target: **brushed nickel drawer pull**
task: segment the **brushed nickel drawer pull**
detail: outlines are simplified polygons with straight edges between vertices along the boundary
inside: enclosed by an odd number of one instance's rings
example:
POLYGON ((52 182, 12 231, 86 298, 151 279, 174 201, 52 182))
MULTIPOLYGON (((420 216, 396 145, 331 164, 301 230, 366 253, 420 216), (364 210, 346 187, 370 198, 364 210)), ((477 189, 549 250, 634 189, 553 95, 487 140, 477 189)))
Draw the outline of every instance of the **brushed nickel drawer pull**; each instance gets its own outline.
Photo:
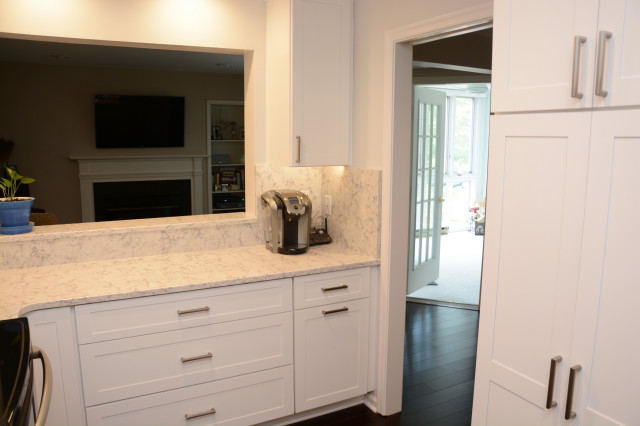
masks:
POLYGON ((339 285, 339 286, 324 288, 326 287, 323 287, 321 288, 322 292, 326 292, 338 290, 343 289, 347 289, 348 287, 349 286, 347 284, 339 285))
POLYGON ((210 310, 211 309, 207 306, 203 306, 205 307, 191 309, 183 310, 178 309, 177 311, 178 315, 191 314, 191 313, 206 312, 210 310))
POLYGON ((215 408, 211 408, 210 410, 204 412, 193 414, 185 414, 185 418, 188 420, 200 417, 211 415, 215 414, 216 412, 215 408))
POLYGON ((575 388, 575 384, 577 373, 582 369, 581 365, 575 365, 570 368, 570 372, 568 390, 567 398, 566 402, 565 419, 569 420, 576 417, 576 413, 573 409, 573 403, 575 388))
POLYGON ((345 307, 337 309, 325 311, 326 310, 322 310, 323 315, 328 315, 337 313, 342 312, 348 311, 348 307, 345 306, 345 307))
POLYGON ((557 406, 557 402, 553 398, 555 383, 556 372, 557 368, 557 364, 562 360, 562 356, 557 356, 551 359, 548 388, 547 395, 546 408, 549 409, 557 406))
POLYGON ((197 356, 189 357, 181 357, 182 364, 183 363, 205 359, 212 358, 213 356, 211 352, 209 352, 206 354, 197 356))

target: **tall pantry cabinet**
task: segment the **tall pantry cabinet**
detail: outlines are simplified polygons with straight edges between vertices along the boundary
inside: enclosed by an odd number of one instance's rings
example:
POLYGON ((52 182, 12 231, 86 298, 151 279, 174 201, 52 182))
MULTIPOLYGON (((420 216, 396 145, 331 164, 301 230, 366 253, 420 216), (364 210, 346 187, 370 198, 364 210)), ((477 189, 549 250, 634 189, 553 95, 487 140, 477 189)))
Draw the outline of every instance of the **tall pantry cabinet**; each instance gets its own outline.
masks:
POLYGON ((640 340, 635 337, 640 315, 634 305, 640 298, 640 274, 635 264, 639 254, 640 230, 633 219, 640 206, 640 175, 636 172, 640 151, 640 41, 640 0, 537 2, 514 0, 495 0, 492 111, 486 229, 477 367, 472 424, 477 425, 604 425, 637 424, 636 395, 640 394, 640 370, 633 364, 640 356, 640 340))

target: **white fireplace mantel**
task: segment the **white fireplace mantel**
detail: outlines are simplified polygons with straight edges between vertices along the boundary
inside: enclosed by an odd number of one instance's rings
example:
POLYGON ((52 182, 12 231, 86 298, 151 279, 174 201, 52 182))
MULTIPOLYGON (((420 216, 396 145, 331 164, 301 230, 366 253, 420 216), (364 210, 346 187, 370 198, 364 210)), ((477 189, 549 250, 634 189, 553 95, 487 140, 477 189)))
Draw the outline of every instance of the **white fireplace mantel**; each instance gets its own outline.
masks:
POLYGON ((206 155, 179 155, 175 156, 124 156, 68 157, 79 163, 79 169, 80 191, 83 222, 95 222, 93 183, 98 182, 120 182, 158 180, 176 180, 189 179, 191 183, 191 209, 194 214, 204 214, 203 195, 203 172, 206 155))

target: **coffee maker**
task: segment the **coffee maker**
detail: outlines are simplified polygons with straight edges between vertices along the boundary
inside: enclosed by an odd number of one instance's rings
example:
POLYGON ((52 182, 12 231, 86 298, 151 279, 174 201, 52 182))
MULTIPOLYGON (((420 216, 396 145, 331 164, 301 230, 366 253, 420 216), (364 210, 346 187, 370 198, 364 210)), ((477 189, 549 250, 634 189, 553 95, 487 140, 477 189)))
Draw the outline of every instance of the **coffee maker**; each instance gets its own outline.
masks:
POLYGON ((308 250, 311 225, 311 218, 312 204, 308 196, 299 191, 284 189, 268 191, 262 194, 263 214, 265 233, 266 248, 273 253, 288 254, 297 254, 304 253, 308 250))

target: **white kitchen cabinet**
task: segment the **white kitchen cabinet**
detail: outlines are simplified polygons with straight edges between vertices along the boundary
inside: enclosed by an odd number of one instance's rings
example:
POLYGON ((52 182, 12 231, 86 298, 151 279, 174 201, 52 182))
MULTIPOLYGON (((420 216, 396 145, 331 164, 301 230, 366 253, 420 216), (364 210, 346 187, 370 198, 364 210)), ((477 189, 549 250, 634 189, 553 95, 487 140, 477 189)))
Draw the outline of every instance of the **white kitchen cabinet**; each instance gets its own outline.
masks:
POLYGON ((534 2, 523 0, 495 0, 494 5, 494 38, 492 80, 492 112, 552 110, 610 106, 627 106, 640 105, 640 57, 636 54, 640 49, 640 0, 573 0, 561 1, 543 0, 534 2), (602 70, 602 92, 597 92, 599 68, 602 70), (597 53, 600 47, 603 53, 600 67, 597 53), (611 33, 611 37, 600 40, 605 33, 611 33))
POLYGON ((483 272, 473 418, 473 425, 554 424, 554 417, 561 408, 545 409, 551 358, 562 355, 553 392, 553 398, 560 402, 566 389, 566 367, 570 350, 575 304, 579 273, 589 148, 589 129, 591 114, 587 112, 492 116, 483 272))
POLYGON ((640 273, 635 263, 640 251, 637 247, 640 233, 634 219, 640 205, 637 159, 640 155, 640 110, 628 110, 492 116, 491 164, 489 178, 490 197, 487 204, 487 227, 473 421, 473 425, 499 425, 522 424, 535 425, 560 424, 568 420, 577 425, 621 425, 637 423, 637 396, 640 391, 640 372, 634 365, 640 354, 640 344, 633 329, 640 321, 635 302, 639 296, 640 273), (554 383, 550 387, 554 357, 561 357, 555 366, 554 383), (547 406, 548 396, 558 405, 547 406))
POLYGON ((638 424, 638 408, 637 397, 640 393, 640 371, 637 367, 637 361, 640 357, 640 341, 637 337, 637 327, 640 322, 640 313, 635 304, 640 297, 640 270, 637 266, 640 232, 635 217, 640 207, 640 176, 638 172, 637 161, 640 156, 640 110, 623 111, 600 111, 593 114, 589 175, 585 213, 580 282, 577 298, 573 349, 566 368, 579 364, 581 368, 576 377, 576 392, 572 406, 576 414, 575 425, 625 425, 638 424))
POLYGON ((80 346, 80 356, 83 372, 85 402, 88 406, 231 377, 291 364, 293 360, 293 326, 291 312, 279 314, 146 335, 89 344, 80 346))
POLYGON ((267 138, 270 163, 289 166, 322 166, 350 164, 351 146, 352 39, 352 0, 267 0, 267 138))
MULTIPOLYGON (((85 425, 86 422, 76 338, 73 323, 73 315, 71 307, 33 311, 27 314, 32 344, 41 348, 48 356, 52 369, 52 395, 49 409, 45 424, 48 426, 85 425)), ((38 360, 34 360, 34 392, 35 404, 39 408, 43 382, 41 364, 38 360)))
POLYGON ((96 406, 87 409, 88 424, 104 426, 141 425, 167 426, 184 425, 209 425, 213 424, 236 425, 246 425, 255 424, 286 416, 293 412, 293 374, 291 365, 250 374, 154 394, 96 406))
POLYGON ((292 296, 291 279, 281 279, 262 282, 162 295, 96 303, 77 306, 75 310, 77 322, 78 338, 80 344, 110 340, 180 329, 253 317, 289 311, 292 309, 292 296))
POLYGON ((292 280, 288 278, 262 282, 83 305, 76 307, 76 315, 85 406, 89 425, 123 424, 175 424, 185 422, 186 415, 207 413, 193 418, 190 423, 210 421, 234 424, 265 421, 292 414, 294 405, 291 371, 293 358, 292 280), (264 392, 274 394, 262 401, 247 402, 245 406, 237 402, 245 398, 256 398, 264 392))
POLYGON ((358 270, 314 275, 307 277, 295 278, 294 283, 294 295, 295 407, 297 413, 366 394, 368 389, 369 309, 368 289, 369 285, 369 267, 358 270), (332 299, 333 303, 316 306, 317 294, 323 293, 332 299), (354 294, 349 294, 350 289, 355 290, 354 294))

